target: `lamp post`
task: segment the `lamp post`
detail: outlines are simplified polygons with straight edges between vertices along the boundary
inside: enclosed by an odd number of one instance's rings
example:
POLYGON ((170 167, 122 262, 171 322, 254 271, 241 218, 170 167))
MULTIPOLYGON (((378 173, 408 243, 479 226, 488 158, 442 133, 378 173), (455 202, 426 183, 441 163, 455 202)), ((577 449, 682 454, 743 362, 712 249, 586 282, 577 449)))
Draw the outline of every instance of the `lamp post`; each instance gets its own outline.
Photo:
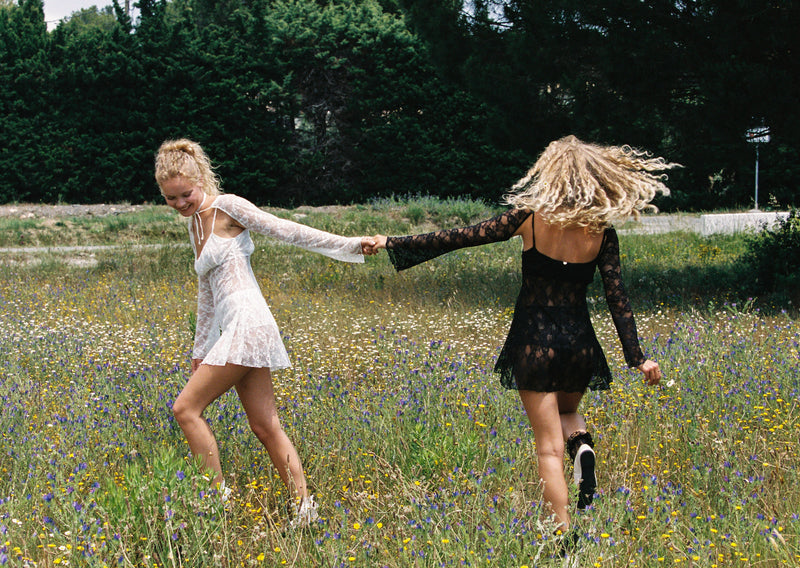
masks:
POLYGON ((749 129, 745 133, 746 142, 755 144, 756 153, 755 168, 755 201, 754 210, 758 212, 758 197, 759 153, 759 144, 764 143, 768 143, 770 140, 770 132, 769 127, 763 126, 749 129))

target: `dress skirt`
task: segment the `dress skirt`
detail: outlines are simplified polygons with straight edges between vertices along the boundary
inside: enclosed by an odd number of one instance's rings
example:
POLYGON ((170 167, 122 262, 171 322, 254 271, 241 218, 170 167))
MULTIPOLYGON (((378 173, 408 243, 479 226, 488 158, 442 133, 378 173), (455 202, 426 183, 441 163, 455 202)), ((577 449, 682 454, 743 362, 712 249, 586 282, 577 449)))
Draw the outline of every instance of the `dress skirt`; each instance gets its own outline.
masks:
POLYGON ((229 293, 223 299, 218 298, 215 307, 215 319, 211 332, 219 334, 203 360, 203 364, 223 366, 228 363, 251 367, 268 367, 272 369, 290 368, 291 364, 276 322, 259 288, 249 288, 229 293))
POLYGON ((588 311, 585 307, 572 307, 520 306, 518 302, 508 336, 496 363, 495 370, 499 375, 502 386, 509 389, 528 390, 540 392, 582 392, 589 388, 593 390, 607 390, 610 386, 612 376, 602 349, 596 337, 588 311))

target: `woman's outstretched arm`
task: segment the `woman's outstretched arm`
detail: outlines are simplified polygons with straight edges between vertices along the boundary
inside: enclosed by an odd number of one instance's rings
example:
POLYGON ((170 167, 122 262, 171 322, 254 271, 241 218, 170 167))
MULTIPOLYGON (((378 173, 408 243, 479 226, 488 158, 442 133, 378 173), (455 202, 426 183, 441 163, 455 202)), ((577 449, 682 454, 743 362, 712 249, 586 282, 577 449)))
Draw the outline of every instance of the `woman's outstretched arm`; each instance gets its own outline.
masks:
POLYGON ((532 212, 526 209, 513 209, 492 218, 471 226, 402 237, 386 237, 376 234, 376 248, 386 248, 391 261, 398 271, 406 269, 451 251, 462 248, 509 240, 532 212))

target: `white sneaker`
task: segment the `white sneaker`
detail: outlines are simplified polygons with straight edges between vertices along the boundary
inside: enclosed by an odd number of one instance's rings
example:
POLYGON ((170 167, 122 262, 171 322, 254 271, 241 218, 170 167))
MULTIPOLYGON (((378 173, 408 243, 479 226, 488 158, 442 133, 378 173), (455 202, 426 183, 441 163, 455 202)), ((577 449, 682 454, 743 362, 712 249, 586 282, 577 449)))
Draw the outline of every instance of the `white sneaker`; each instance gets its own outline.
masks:
MULTIPOLYGON (((225 503, 228 501, 232 493, 232 489, 226 486, 225 482, 224 480, 217 484, 216 483, 216 488, 221 501, 225 503)), ((203 479, 211 483, 210 477, 206 476, 202 476, 203 479)))
POLYGON ((225 503, 230 499, 232 493, 232 489, 226 486, 224 479, 218 486, 219 495, 222 502, 225 503))
POLYGON ((318 505, 315 501, 313 496, 310 496, 301 500, 300 506, 297 512, 295 519, 290 522, 290 526, 294 529, 306 528, 319 518, 318 505))

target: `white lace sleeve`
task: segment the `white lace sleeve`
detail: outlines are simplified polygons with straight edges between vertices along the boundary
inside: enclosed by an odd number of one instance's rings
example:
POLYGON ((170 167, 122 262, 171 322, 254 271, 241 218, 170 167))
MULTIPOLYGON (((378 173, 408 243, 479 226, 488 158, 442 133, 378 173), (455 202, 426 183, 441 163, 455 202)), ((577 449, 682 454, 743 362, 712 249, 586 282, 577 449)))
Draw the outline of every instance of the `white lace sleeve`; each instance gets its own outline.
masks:
POLYGON ((215 305, 210 283, 207 275, 198 277, 197 316, 193 352, 192 357, 196 359, 204 359, 215 339, 210 337, 215 315, 215 305))
POLYGON ((279 218, 260 209, 245 199, 232 194, 225 194, 220 196, 215 200, 214 205, 246 228, 258 233, 273 237, 282 241, 344 262, 363 263, 364 259, 361 250, 361 237, 345 237, 333 234, 291 221, 279 218))

